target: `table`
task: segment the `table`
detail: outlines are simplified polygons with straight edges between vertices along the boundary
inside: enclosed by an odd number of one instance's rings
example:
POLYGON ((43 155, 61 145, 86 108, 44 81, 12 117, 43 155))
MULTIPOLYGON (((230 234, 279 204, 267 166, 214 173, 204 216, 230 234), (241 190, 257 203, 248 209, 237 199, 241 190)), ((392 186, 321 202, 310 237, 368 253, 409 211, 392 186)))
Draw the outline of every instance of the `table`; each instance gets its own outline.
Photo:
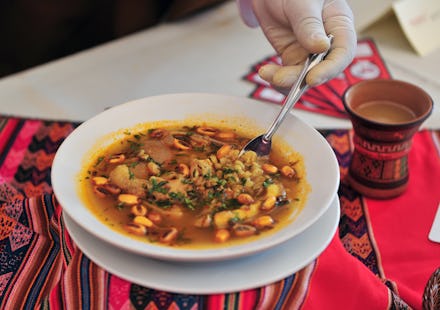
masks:
MULTIPOLYGON (((171 92, 216 92, 248 97, 253 86, 240 79, 251 64, 273 53, 259 31, 246 28, 239 19, 233 3, 227 3, 192 19, 160 26, 0 80, 0 305, 6 309, 40 306, 51 307, 127 309, 133 307, 152 309, 319 309, 323 308, 370 309, 421 309, 423 294, 430 278, 436 282, 440 275, 433 272, 440 266, 440 245, 428 241, 427 234, 440 199, 439 120, 438 108, 415 137, 410 159, 411 183, 407 192, 396 199, 381 201, 364 197, 352 190, 345 180, 352 147, 352 132, 349 121, 301 111, 294 112, 320 130, 335 152, 340 166, 341 182, 338 194, 341 213, 338 231, 325 251, 315 260, 298 272, 278 282, 240 292, 209 295, 187 295, 155 290, 137 285, 112 275, 92 261, 76 246, 65 227, 61 208, 51 190, 50 167, 58 146, 78 124, 106 108, 137 98, 171 92)), ((424 73, 418 75, 395 61, 392 43, 379 37, 377 42, 394 77, 418 83, 427 88, 437 103, 440 96, 437 81, 428 79, 424 73)))

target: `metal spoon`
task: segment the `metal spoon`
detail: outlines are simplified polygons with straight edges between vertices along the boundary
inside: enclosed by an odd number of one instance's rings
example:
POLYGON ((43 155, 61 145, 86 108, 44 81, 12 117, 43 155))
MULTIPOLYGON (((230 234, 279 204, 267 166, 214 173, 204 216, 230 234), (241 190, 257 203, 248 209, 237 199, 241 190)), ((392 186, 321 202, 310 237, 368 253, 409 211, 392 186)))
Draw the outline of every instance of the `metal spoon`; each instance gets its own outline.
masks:
MULTIPOLYGON (((272 137, 285 118, 287 114, 302 95, 309 87, 305 80, 307 73, 327 56, 329 49, 325 52, 316 54, 310 54, 307 58, 297 80, 286 98, 282 108, 278 115, 267 131, 263 134, 254 138, 247 143, 240 152, 239 157, 246 151, 255 151, 258 156, 265 156, 270 154, 272 137)), ((333 36, 329 34, 330 43, 332 42, 333 36)))

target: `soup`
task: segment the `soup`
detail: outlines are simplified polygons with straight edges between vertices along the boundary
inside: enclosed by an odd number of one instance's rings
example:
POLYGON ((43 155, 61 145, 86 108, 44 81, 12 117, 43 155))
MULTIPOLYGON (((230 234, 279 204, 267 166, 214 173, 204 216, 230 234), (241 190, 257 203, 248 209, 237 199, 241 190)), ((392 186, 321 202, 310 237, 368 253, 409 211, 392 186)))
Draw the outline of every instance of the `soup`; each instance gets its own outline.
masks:
POLYGON ((207 247, 257 238, 281 228, 291 222, 293 214, 298 214, 304 204, 308 190, 303 161, 299 154, 275 147, 270 157, 257 157, 255 152, 246 152, 239 157, 239 151, 250 138, 229 128, 205 126, 184 126, 176 124, 133 132, 126 131, 123 138, 104 149, 98 151, 91 163, 86 165, 81 177, 81 191, 86 204, 102 222, 120 232, 139 239, 167 246, 194 247, 207 247))

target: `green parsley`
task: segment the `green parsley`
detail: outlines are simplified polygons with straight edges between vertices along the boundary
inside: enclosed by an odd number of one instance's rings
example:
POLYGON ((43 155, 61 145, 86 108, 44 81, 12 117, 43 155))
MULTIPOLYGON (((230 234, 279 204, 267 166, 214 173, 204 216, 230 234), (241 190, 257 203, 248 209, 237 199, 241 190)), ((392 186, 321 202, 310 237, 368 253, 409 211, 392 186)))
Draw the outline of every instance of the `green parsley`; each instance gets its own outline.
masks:
POLYGON ((156 178, 151 178, 151 184, 152 186, 149 192, 150 192, 150 194, 154 192, 157 192, 165 194, 168 192, 168 189, 163 186, 168 183, 167 181, 163 181, 157 182, 156 178))
POLYGON ((267 187, 272 184, 274 183, 272 179, 269 178, 267 179, 263 182, 263 186, 266 187, 267 187))

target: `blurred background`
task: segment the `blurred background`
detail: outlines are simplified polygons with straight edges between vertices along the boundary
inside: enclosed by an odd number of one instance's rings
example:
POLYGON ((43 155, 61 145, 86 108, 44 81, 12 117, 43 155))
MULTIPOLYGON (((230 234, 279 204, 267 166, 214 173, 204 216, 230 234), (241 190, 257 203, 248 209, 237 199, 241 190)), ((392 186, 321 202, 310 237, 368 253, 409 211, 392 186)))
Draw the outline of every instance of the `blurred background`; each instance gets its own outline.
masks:
MULTIPOLYGON (((242 79, 254 65, 275 54, 260 30, 247 27, 241 20, 234 0, 84 0, 42 1, 15 0, 0 2, 0 36, 2 43, 0 50, 0 113, 10 115, 75 120, 83 121, 109 107, 134 99, 167 93, 186 92, 210 92, 243 96, 248 96, 255 91, 253 85, 242 79)), ((372 39, 392 78, 408 81, 424 88, 434 99, 434 112, 425 125, 440 129, 440 115, 438 105, 440 98, 440 48, 440 36, 435 34, 440 18, 440 2, 436 0, 347 0, 353 10, 359 39, 372 39)), ((338 128, 351 126, 346 119, 332 118, 305 111, 297 112, 314 126, 338 128)))

